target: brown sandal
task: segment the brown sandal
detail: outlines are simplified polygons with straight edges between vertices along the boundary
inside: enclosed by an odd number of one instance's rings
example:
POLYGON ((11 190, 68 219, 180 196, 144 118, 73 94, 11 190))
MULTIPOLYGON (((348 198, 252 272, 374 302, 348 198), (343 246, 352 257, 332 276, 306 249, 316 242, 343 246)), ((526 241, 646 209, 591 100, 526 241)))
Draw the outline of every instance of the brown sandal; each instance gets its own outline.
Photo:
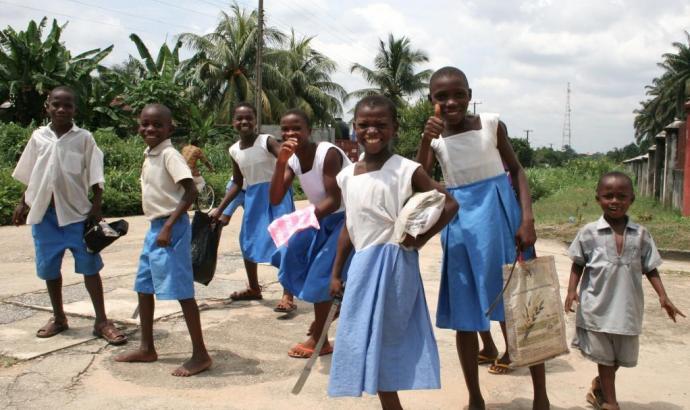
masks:
POLYGON ((47 323, 36 332, 36 337, 41 338, 49 338, 54 336, 64 331, 69 329, 66 317, 63 322, 57 322, 55 317, 51 317, 47 323))
POLYGON ((246 290, 233 292, 230 296, 231 299, 237 301, 261 300, 263 299, 262 293, 261 289, 257 290, 252 289, 248 287, 246 290))
POLYGON ((103 325, 98 328, 94 325, 93 335, 103 339, 112 345, 118 346, 127 343, 127 336, 118 329, 117 328, 112 321, 108 320, 103 325))

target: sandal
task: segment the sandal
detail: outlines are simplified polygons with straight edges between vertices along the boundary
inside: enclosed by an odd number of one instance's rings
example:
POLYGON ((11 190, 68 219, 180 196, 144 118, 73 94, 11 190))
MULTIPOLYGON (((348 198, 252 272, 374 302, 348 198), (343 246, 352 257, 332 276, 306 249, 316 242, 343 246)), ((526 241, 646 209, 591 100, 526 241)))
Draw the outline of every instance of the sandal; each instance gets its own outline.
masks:
POLYGON ((116 327, 112 321, 109 320, 99 327, 94 326, 92 334, 97 337, 103 339, 112 345, 117 346, 127 343, 127 336, 116 327))
POLYGON ((235 301, 243 301, 258 300, 262 300, 263 298, 261 289, 257 290, 252 289, 248 287, 246 290, 233 292, 230 296, 231 299, 235 301))
POLYGON ((36 332, 36 337, 41 338, 49 338, 54 336, 64 331, 69 329, 66 317, 63 322, 57 322, 55 317, 51 317, 47 323, 36 332))
POLYGON ((274 309, 274 312, 283 313, 289 313, 297 309, 297 305, 292 301, 285 300, 281 300, 276 306, 274 309))
POLYGON ((478 353, 478 365, 494 363, 498 358, 498 356, 493 357, 489 357, 484 355, 480 353, 479 355, 478 353))
MULTIPOLYGON (((311 357, 314 353, 314 349, 305 346, 301 343, 298 343, 291 348, 288 352, 288 356, 295 358, 302 358, 307 359, 311 357)), ((319 357, 325 355, 332 354, 334 349, 332 344, 329 343, 328 345, 322 347, 319 357)))
POLYGON ((489 373, 499 375, 505 375, 513 371, 509 364, 500 363, 497 358, 489 367, 488 370, 489 373))

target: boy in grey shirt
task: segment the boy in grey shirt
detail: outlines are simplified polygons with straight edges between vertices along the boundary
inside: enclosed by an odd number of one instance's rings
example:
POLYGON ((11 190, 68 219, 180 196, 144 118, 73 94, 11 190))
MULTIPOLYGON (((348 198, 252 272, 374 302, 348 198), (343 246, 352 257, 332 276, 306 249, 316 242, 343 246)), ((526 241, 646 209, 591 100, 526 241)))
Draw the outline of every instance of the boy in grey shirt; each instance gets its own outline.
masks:
POLYGON ((592 381, 592 387, 587 395, 587 401, 597 409, 618 409, 615 388, 615 375, 619 366, 636 367, 639 348, 638 336, 641 332, 644 307, 642 276, 646 275, 659 297, 660 305, 675 323, 677 315, 685 317, 672 303, 666 294, 657 269, 662 262, 653 240, 647 229, 631 221, 626 213, 635 198, 631 178, 620 172, 610 172, 600 178, 596 191, 596 199, 603 211, 603 216, 596 222, 589 223, 580 230, 569 248, 569 255, 573 261, 565 307, 565 312, 573 312, 572 306, 578 299, 577 288, 581 278, 579 305, 576 317, 576 333, 573 346, 579 348, 584 356, 598 364, 599 376, 592 381))

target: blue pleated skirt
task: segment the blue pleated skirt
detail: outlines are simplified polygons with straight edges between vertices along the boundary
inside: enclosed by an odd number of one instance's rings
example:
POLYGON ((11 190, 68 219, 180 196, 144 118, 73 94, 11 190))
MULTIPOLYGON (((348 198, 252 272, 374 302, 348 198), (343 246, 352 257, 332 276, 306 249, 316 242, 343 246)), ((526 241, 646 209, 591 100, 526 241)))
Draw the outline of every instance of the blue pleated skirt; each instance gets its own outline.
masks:
MULTIPOLYGON (((320 229, 311 228, 297 233, 291 237, 287 244, 283 246, 273 255, 272 264, 280 269, 278 275, 279 280, 283 287, 300 299, 312 303, 326 302, 332 299, 329 293, 331 273, 336 253, 338 238, 345 222, 344 212, 339 212, 327 216, 319 220, 320 229)), ((347 265, 342 271, 347 272, 347 265)))
POLYGON ((355 253, 351 262, 336 335, 335 347, 330 373, 328 392, 329 396, 361 396, 363 391, 373 395, 380 391, 393 391, 415 389, 440 389, 440 368, 438 352, 419 270, 418 252, 414 250, 404 250, 396 244, 375 245, 355 253))
POLYGON ((244 258, 257 263, 263 263, 270 262, 276 248, 268 231, 268 226, 274 219, 295 211, 291 188, 284 196, 280 204, 274 206, 270 205, 269 194, 270 182, 251 185, 247 187, 243 204, 244 210, 243 219, 240 234, 240 247, 244 258))
POLYGON ((466 331, 489 331, 490 320, 501 321, 505 320, 502 298, 488 319, 485 314, 491 304, 500 293, 503 285, 502 268, 504 264, 512 264, 516 257, 516 247, 515 236, 521 222, 521 210, 513 190, 506 175, 502 174, 491 178, 448 190, 460 205, 460 211, 444 229, 441 236, 443 251, 442 273, 437 313, 437 327, 466 331))

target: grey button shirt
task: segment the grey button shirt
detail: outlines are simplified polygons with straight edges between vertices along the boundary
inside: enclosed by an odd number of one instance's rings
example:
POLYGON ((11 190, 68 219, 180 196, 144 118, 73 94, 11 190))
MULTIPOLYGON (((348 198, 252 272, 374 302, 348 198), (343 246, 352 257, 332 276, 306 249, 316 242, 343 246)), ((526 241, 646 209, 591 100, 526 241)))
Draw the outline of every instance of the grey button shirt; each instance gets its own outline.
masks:
POLYGON ((641 331, 644 301, 642 282, 643 275, 658 267, 662 261, 654 242, 648 230, 628 219, 625 231, 622 253, 619 255, 616 248, 614 232, 602 215, 598 221, 587 224, 579 231, 568 252, 574 263, 585 267, 580 286, 580 302, 576 318, 576 326, 586 329, 601 332, 626 335, 639 335, 641 331))

